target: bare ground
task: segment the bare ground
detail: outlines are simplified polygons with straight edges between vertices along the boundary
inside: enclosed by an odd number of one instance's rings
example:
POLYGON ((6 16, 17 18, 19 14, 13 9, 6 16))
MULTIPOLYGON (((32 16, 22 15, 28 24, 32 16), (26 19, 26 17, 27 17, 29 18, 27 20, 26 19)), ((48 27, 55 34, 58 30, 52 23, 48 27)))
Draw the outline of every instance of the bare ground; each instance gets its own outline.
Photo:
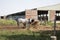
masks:
MULTIPOLYGON (((34 31, 38 31, 42 30, 43 31, 54 30, 54 27, 48 26, 38 26, 34 27, 30 27, 29 30, 34 31)), ((11 30, 20 29, 18 30, 23 29, 24 30, 28 28, 22 27, 12 26, 14 27, 10 26, 12 27, 0 27, 0 29, 4 29, 11 30)), ((57 29, 55 30, 60 30, 60 26, 55 28, 57 29)))

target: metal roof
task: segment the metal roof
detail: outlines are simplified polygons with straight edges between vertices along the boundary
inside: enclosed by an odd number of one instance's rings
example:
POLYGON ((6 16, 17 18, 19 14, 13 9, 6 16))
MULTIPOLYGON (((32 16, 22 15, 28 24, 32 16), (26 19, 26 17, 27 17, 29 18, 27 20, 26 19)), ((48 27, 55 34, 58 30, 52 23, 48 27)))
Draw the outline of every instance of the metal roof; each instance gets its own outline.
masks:
POLYGON ((38 7, 37 10, 60 10, 60 4, 55 4, 57 5, 51 5, 43 7, 38 7))

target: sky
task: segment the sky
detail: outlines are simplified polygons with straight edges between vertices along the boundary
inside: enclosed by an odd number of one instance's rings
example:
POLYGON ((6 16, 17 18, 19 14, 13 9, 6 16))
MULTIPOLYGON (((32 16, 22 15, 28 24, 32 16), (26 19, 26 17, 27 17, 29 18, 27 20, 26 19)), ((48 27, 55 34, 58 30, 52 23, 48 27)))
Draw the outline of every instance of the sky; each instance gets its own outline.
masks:
POLYGON ((27 9, 30 9, 40 7, 51 5, 58 4, 60 3, 60 0, 0 0, 0 16, 2 16, 14 13, 23 11, 27 9))

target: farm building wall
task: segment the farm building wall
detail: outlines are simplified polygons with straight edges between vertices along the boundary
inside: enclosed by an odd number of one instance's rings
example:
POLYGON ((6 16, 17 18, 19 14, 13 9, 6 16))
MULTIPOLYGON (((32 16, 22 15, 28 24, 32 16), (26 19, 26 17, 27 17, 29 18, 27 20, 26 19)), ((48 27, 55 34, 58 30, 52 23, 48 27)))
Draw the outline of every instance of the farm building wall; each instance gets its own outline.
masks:
POLYGON ((25 18, 30 19, 30 18, 34 19, 38 19, 37 14, 37 10, 26 10, 25 13, 25 18))
POLYGON ((48 15, 48 21, 54 21, 56 12, 55 10, 49 10, 48 13, 49 17, 48 15))
POLYGON ((54 21, 56 12, 55 10, 38 10, 38 19, 41 20, 42 19, 43 20, 54 21))

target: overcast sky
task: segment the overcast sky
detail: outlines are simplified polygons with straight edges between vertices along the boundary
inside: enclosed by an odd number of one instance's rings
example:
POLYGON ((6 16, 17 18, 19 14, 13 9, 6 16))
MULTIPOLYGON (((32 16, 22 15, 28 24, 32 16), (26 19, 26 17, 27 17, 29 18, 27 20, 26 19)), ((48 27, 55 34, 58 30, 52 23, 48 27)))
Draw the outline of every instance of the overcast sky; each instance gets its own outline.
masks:
POLYGON ((18 12, 22 11, 26 9, 30 9, 40 7, 45 6, 52 5, 60 3, 60 0, 0 0, 0 16, 5 15, 6 15, 18 12))

